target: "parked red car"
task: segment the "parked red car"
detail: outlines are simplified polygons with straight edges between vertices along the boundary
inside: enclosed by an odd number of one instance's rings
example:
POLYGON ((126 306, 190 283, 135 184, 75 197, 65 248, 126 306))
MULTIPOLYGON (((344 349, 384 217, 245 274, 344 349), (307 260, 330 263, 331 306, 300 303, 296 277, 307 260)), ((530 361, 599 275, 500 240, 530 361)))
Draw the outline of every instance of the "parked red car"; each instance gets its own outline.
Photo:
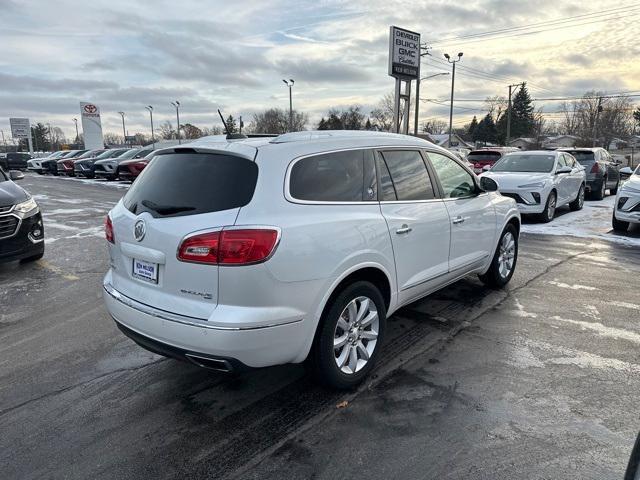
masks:
POLYGON ((121 162, 118 167, 118 175, 121 180, 129 180, 133 181, 142 171, 148 164, 155 155, 155 151, 152 151, 143 158, 135 158, 121 162))
POLYGON ((492 166, 506 154, 518 150, 517 148, 509 147, 486 147, 475 150, 473 150, 467 155, 467 159, 473 166, 474 172, 478 174, 482 173, 485 166, 492 166))

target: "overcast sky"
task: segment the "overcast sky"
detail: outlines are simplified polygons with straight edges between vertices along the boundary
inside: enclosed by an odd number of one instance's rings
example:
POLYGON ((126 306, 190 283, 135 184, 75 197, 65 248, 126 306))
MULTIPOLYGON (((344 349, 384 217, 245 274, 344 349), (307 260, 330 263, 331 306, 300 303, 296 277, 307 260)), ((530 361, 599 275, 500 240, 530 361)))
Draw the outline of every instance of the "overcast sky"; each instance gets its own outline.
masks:
MULTIPOLYGON (((403 2, 394 0, 340 1, 326 0, 304 1, 191 1, 71 0, 40 1, 0 0, 0 129, 9 132, 8 116, 21 116, 63 128, 70 138, 75 134, 72 118, 79 115, 79 101, 90 101, 100 105, 104 131, 121 132, 119 111, 126 111, 127 131, 149 133, 147 105, 153 105, 156 124, 168 119, 176 123, 170 100, 181 101, 181 122, 204 126, 220 125, 216 110, 250 119, 254 111, 270 107, 288 108, 288 91, 281 78, 294 78, 294 107, 308 113, 314 124, 327 109, 359 103, 367 113, 383 95, 393 89, 394 80, 387 75, 388 27, 393 24, 419 32, 433 48, 422 70, 423 76, 450 70, 441 55, 465 52, 456 75, 456 98, 479 99, 492 95, 506 95, 508 83, 528 80, 533 98, 578 95, 592 89, 613 92, 640 90, 640 48, 637 38, 640 5, 637 1, 489 0, 403 2), (460 37, 533 24, 538 26, 464 38, 460 37)), ((448 100, 451 76, 440 76, 423 82, 421 98, 448 100)), ((481 104, 460 102, 453 118, 456 124, 467 122, 481 104)), ((448 106, 422 102, 422 119, 448 116, 448 106)), ((547 102, 544 110, 557 111, 557 103, 547 102)))

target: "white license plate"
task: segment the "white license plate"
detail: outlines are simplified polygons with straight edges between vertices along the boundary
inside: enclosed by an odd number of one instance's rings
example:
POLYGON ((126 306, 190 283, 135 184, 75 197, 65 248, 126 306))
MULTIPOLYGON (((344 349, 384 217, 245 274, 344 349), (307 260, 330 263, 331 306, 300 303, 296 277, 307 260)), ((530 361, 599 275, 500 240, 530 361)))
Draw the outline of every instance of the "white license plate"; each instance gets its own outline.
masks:
POLYGON ((133 259, 133 276, 140 279, 153 283, 158 283, 158 264, 136 259, 133 259))

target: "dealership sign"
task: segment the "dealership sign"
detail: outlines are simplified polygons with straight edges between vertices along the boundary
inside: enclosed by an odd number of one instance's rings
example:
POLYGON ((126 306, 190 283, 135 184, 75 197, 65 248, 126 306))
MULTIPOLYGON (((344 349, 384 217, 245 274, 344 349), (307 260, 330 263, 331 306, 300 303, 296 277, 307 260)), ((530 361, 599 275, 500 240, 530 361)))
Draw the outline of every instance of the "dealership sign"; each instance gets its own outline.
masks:
POLYGON ((388 74, 393 77, 405 79, 409 80, 418 78, 420 67, 420 34, 415 32, 393 26, 390 27, 389 48, 389 67, 388 74))
POLYGON ((10 118, 10 125, 12 137, 15 139, 21 139, 30 138, 30 122, 28 118, 10 118))
POLYGON ((103 134, 101 124, 100 111, 98 106, 92 103, 86 102, 80 102, 80 107, 82 122, 82 127, 84 138, 84 149, 100 149, 104 148, 103 134))

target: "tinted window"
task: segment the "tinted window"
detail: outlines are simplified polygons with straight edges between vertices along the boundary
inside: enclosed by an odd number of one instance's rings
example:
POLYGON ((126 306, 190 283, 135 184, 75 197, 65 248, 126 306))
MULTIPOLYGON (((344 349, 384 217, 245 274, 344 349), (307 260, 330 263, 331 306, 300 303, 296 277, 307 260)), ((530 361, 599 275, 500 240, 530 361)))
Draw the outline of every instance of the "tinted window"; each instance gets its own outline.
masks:
POLYGON ((551 172, 552 169, 555 162, 555 154, 545 155, 521 154, 510 154, 505 156, 492 167, 491 172, 551 172))
POLYGON ((169 154, 156 156, 134 183, 123 200, 125 207, 135 214, 145 211, 156 217, 188 215, 219 211, 241 207, 249 203, 253 195, 257 180, 258 168, 255 162, 241 158, 227 155, 187 153, 189 154, 169 154))
POLYGON ((501 154, 498 152, 493 152, 478 151, 474 152, 470 152, 467 156, 467 160, 471 162, 477 162, 486 161, 495 162, 501 158, 501 154))
POLYGON ((429 152, 428 155, 442 185, 444 196, 450 198, 455 198, 469 196, 474 194, 476 189, 473 177, 461 166, 453 160, 443 155, 435 153, 429 152))
POLYGON ((384 201, 390 201, 397 200, 397 198, 393 185, 389 171, 381 155, 377 155, 376 161, 377 171, 380 186, 379 191, 379 200, 384 201))
POLYGON ((362 201, 364 188, 364 150, 353 150, 351 151, 337 152, 305 158, 295 163, 291 170, 290 179, 290 192, 292 197, 300 200, 341 202, 362 201))
POLYGON ((434 191, 424 162, 420 153, 416 151, 387 151, 383 153, 384 160, 388 168, 396 195, 398 200, 424 200, 434 198, 434 191))
POLYGON ((567 164, 566 159, 564 155, 560 155, 558 159, 558 167, 560 168, 566 166, 567 166, 567 164))
POLYGON ((586 163, 593 162, 595 159, 594 152, 590 151, 570 151, 569 153, 574 156, 579 163, 586 163))

